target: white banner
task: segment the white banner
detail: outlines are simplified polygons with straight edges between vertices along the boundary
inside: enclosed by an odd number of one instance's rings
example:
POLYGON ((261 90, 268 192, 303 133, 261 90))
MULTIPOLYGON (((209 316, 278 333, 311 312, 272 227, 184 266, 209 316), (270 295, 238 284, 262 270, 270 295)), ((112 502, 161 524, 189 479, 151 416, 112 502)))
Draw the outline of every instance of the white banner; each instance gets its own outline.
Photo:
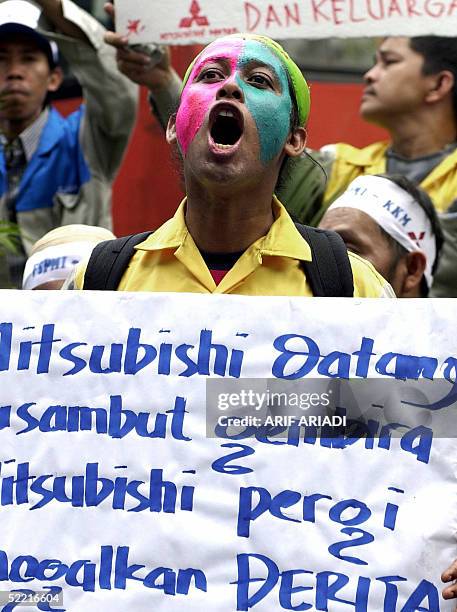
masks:
POLYGON ((205 43, 221 36, 238 32, 250 32, 267 35, 276 40, 291 38, 317 39, 332 37, 357 37, 395 35, 412 36, 433 34, 443 36, 455 36, 457 29, 457 0, 302 0, 287 2, 280 0, 229 0, 222 2, 211 0, 147 0, 116 0, 116 30, 129 37, 132 44, 139 43, 184 44, 205 43))
MULTIPOLYGON (((207 381, 229 391, 208 402, 206 410, 227 415, 243 404, 243 395, 233 394, 233 385, 244 385, 244 379, 289 379, 293 381, 318 377, 333 384, 335 374, 363 381, 366 377, 448 379, 449 392, 453 394, 457 368, 455 336, 456 304, 450 300, 344 300, 153 294, 3 291, 0 330, 0 517, 0 590, 27 589, 29 593, 63 594, 63 603, 38 604, 38 610, 163 612, 317 610, 371 612, 452 611, 452 603, 441 600, 440 574, 456 556, 457 506, 456 483, 457 439, 437 437, 430 425, 405 426, 411 406, 395 406, 395 419, 382 429, 371 419, 372 436, 319 438, 312 427, 279 437, 241 425, 236 431, 220 422, 219 437, 206 437, 205 390, 207 381)), ((433 412, 449 411, 447 393, 433 412)), ((450 411, 448 435, 456 435, 455 419, 450 411)), ((367 402, 391 419, 372 395, 367 402)))

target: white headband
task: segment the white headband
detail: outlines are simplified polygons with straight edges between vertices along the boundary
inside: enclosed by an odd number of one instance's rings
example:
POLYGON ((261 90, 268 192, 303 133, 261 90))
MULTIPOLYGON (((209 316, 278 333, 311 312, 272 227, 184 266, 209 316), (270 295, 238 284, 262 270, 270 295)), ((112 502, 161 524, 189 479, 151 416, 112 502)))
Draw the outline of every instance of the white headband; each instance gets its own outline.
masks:
POLYGON ((93 241, 89 242, 81 242, 65 243, 45 248, 37 252, 30 256, 26 263, 23 278, 22 289, 33 289, 42 284, 56 280, 62 280, 66 279, 70 272, 81 260, 89 257, 96 243, 93 241))
POLYGON ((330 205, 329 210, 340 208, 351 208, 360 210, 370 216, 380 227, 409 252, 416 251, 422 251, 427 259, 424 274, 429 289, 432 282, 432 269, 436 256, 436 245, 431 223, 424 210, 409 193, 388 178, 369 175, 356 178, 341 196, 330 205))

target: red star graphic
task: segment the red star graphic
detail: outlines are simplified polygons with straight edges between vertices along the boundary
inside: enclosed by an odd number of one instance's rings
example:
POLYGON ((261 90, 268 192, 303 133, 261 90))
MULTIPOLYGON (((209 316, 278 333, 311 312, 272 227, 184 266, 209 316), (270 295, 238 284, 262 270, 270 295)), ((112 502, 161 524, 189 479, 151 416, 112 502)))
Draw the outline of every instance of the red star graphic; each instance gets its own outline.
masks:
POLYGON ((145 27, 141 25, 141 20, 139 19, 135 19, 137 20, 129 20, 128 23, 127 27, 128 35, 133 34, 138 34, 145 29, 145 27))

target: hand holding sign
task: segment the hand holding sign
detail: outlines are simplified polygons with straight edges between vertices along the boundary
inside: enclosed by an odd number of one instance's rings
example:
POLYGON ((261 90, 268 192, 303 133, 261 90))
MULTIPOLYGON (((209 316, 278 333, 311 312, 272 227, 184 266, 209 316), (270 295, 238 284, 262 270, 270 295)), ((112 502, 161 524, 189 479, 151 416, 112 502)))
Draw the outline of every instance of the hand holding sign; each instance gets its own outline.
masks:
MULTIPOLYGON (((457 558, 451 565, 451 566, 444 571, 441 578, 444 583, 454 582, 448 586, 443 589, 442 594, 443 598, 447 600, 457 598, 457 582, 456 584, 457 576, 457 558)), ((457 612, 457 607, 455 608, 456 612, 457 612)))
MULTIPOLYGON (((115 32, 108 31, 105 35, 105 42, 111 45, 117 49, 116 55, 118 68, 122 73, 135 83, 145 86, 152 91, 158 91, 166 88, 174 76, 174 71, 170 63, 170 53, 168 47, 151 47, 152 55, 146 47, 131 46, 128 36, 124 36, 115 32)), ((115 9, 112 3, 106 3, 104 7, 107 14, 114 20, 115 16, 115 9)))
POLYGON ((454 36, 457 5, 453 0, 418 0, 403 2, 379 0, 375 9, 368 0, 316 0, 305 2, 284 2, 280 0, 232 0, 227 3, 208 0, 175 0, 171 3, 160 0, 117 0, 117 28, 120 32, 129 33, 131 40, 137 43, 153 42, 185 45, 208 42, 220 36, 238 32, 247 32, 267 35, 276 40, 287 39, 320 39, 328 37, 346 37, 398 35, 425 35, 454 36))

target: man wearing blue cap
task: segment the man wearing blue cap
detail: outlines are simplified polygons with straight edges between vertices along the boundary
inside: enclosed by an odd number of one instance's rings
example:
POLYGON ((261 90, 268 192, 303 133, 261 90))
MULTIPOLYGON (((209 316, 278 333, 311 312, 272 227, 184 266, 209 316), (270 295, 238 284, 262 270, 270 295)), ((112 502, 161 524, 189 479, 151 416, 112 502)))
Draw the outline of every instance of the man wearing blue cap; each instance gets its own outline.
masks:
POLYGON ((93 18, 69 0, 37 0, 38 7, 23 0, 8 0, 0 4, 0 219, 18 224, 21 236, 19 256, 9 257, 9 270, 12 284, 19 284, 25 255, 33 243, 52 228, 71 223, 81 223, 111 227, 111 185, 121 161, 135 119, 137 87, 117 71, 114 50, 103 42, 104 28, 93 18), (55 109, 48 105, 49 95, 60 87, 62 77, 56 40, 83 87, 85 104, 64 120, 55 109), (44 29, 43 16, 56 31, 50 32, 44 29))

